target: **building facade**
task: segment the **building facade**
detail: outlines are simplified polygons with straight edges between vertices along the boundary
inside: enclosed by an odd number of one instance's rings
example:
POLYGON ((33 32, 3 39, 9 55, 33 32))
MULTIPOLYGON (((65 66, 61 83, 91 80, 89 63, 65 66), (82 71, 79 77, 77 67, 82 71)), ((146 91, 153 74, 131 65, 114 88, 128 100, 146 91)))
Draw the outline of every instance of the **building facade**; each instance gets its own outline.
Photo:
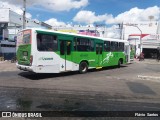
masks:
MULTIPOLYGON (((19 31, 22 30, 23 26, 23 16, 18 14, 14 12, 9 9, 1 8, 0 11, 1 11, 0 14, 0 57, 4 57, 5 60, 9 60, 13 58, 14 55, 15 57, 16 47, 16 36, 19 31)), ((47 29, 52 29, 52 26, 49 25, 43 22, 37 21, 38 20, 34 20, 27 18, 25 19, 26 27, 26 28, 30 28, 35 27, 47 29)))
POLYGON ((121 35, 123 39, 128 39, 128 40, 130 43, 135 52, 135 56, 139 56, 141 52, 143 52, 145 56, 145 58, 156 58, 157 52, 157 48, 160 47, 160 22, 154 21, 150 21, 148 22, 131 23, 123 23, 122 31, 122 35, 121 35))

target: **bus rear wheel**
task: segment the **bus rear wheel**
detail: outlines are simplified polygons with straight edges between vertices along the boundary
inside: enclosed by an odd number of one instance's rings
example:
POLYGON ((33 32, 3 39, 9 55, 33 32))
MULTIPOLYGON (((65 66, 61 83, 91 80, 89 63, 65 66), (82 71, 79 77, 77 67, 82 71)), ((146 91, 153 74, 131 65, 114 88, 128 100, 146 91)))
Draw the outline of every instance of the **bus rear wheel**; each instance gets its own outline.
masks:
POLYGON ((121 58, 118 62, 118 68, 120 68, 122 63, 121 58))
POLYGON ((88 70, 88 64, 85 62, 81 62, 79 66, 79 72, 82 74, 87 72, 88 70))

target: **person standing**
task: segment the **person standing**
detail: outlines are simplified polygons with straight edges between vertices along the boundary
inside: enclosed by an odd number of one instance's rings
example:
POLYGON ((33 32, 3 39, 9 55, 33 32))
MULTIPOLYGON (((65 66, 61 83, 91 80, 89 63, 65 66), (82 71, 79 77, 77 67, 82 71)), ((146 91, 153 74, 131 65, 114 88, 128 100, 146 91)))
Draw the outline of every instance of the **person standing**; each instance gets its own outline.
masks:
POLYGON ((139 61, 145 60, 144 59, 144 54, 145 53, 141 52, 139 57, 139 61))

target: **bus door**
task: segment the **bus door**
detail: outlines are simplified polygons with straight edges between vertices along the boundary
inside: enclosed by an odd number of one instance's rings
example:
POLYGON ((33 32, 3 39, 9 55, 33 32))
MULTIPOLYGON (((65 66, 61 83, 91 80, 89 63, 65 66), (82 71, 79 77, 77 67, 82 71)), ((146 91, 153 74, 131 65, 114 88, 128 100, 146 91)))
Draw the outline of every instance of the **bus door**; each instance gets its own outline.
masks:
POLYGON ((131 49, 130 45, 126 44, 125 43, 124 53, 125 51, 126 59, 127 64, 128 63, 132 62, 130 61, 134 59, 134 54, 133 53, 131 53, 130 47, 131 49), (133 54, 132 56, 133 58, 131 58, 131 54, 133 54))
POLYGON ((68 40, 60 40, 60 56, 62 59, 60 63, 60 70, 63 71, 68 71, 72 70, 72 65, 71 58, 72 60, 71 51, 72 45, 72 41, 68 40))
POLYGON ((103 44, 101 43, 96 43, 96 66, 97 68, 101 68, 103 63, 103 59, 102 54, 103 44))

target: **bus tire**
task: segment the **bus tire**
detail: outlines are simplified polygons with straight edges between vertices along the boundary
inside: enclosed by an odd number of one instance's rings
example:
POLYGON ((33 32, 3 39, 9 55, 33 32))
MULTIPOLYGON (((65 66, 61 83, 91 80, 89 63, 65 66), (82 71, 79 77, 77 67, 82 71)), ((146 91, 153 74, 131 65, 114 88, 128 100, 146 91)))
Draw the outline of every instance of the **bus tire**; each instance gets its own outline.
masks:
POLYGON ((88 70, 88 64, 85 62, 81 62, 79 66, 79 72, 82 74, 87 72, 88 70))
POLYGON ((122 63, 121 59, 119 59, 118 64, 118 68, 120 68, 122 63))

